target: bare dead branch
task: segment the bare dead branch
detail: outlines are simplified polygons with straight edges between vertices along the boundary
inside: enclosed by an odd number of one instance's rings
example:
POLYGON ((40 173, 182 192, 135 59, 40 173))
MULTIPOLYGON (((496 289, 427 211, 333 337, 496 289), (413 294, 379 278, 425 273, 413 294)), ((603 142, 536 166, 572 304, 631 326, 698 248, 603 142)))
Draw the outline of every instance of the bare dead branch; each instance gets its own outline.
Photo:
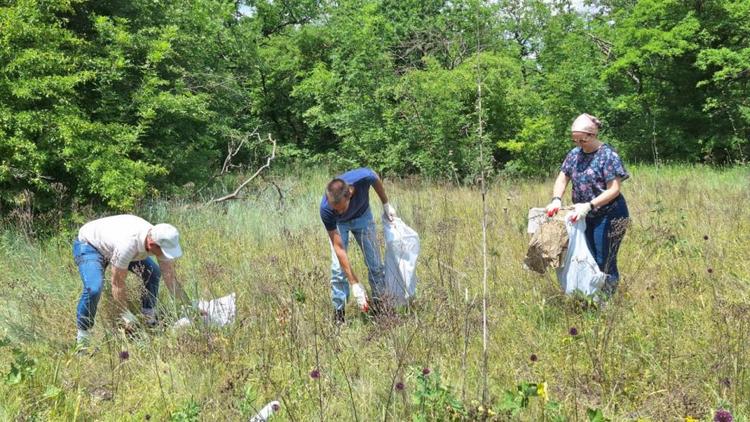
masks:
POLYGON ((239 140, 239 145, 236 144, 236 138, 227 146, 228 150, 228 154, 224 161, 220 175, 223 175, 229 172, 231 168, 236 166, 231 163, 232 159, 238 154, 242 147, 247 141, 250 137, 254 136, 258 137, 259 142, 261 140, 259 136, 257 127, 254 131, 249 134, 242 136, 239 140))
MULTIPOLYGON (((272 145, 272 150, 271 155, 267 157, 266 163, 262 166, 251 176, 238 186, 235 191, 229 194, 219 198, 215 198, 209 201, 209 204, 213 203, 217 203, 232 199, 237 199, 240 192, 245 187, 253 180, 264 170, 269 167, 272 161, 275 157, 277 144, 270 134, 268 134, 268 140, 272 145)), ((256 135, 260 141, 260 135, 256 134, 256 135)))

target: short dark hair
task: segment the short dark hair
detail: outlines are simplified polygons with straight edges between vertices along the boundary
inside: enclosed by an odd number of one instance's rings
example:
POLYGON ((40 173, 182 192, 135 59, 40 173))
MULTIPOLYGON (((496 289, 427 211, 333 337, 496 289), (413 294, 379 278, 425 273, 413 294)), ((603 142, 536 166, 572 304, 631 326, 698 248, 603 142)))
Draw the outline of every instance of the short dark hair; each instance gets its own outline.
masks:
POLYGON ((331 205, 335 205, 340 203, 344 200, 349 198, 350 194, 349 184, 342 179, 338 178, 334 178, 327 184, 326 191, 326 195, 328 200, 331 205))

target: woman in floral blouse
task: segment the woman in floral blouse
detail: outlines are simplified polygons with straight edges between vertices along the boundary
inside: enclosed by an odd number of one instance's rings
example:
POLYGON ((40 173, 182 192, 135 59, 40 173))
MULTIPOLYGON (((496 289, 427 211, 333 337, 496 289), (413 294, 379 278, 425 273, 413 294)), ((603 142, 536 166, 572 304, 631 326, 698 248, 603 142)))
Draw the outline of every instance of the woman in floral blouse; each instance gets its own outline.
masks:
POLYGON ((546 208, 548 216, 552 216, 558 212, 561 207, 561 199, 566 189, 568 182, 572 180, 572 200, 575 208, 568 216, 573 222, 585 217, 587 244, 601 271, 608 274, 603 290, 608 296, 615 292, 619 278, 616 259, 619 247, 627 227, 629 214, 625 199, 621 192, 621 183, 629 177, 618 154, 608 145, 601 142, 597 137, 601 124, 598 119, 588 114, 582 114, 576 118, 572 126, 572 139, 576 146, 567 154, 553 188, 553 199, 546 208))

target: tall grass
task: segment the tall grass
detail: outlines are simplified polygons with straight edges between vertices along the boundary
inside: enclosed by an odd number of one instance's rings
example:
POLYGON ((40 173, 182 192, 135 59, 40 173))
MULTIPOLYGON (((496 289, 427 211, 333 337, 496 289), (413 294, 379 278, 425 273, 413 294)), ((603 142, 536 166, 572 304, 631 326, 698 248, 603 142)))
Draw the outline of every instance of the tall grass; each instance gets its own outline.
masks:
MULTIPOLYGON (((488 191, 489 297, 489 412, 478 408, 482 399, 481 204, 477 190, 416 180, 385 181, 402 218, 421 234, 418 298, 414 308, 373 320, 359 316, 354 306, 347 307, 347 323, 339 328, 331 323, 329 276, 330 249, 317 209, 327 174, 318 173, 274 178, 284 198, 274 187, 249 195, 248 199, 207 207, 204 200, 155 203, 139 212, 153 222, 168 221, 180 228, 185 255, 177 263, 178 275, 192 297, 214 297, 237 291, 238 320, 224 330, 197 326, 179 332, 167 328, 125 339, 116 329, 110 292, 103 294, 94 334, 99 351, 89 358, 73 355, 75 308, 81 286, 67 234, 39 243, 7 231, 0 236, 0 335, 9 341, 0 350, 0 377, 20 367, 25 375, 17 382, 0 382, 0 420, 165 420, 236 420, 249 417, 271 399, 282 401, 277 420, 390 420, 459 418, 462 411, 446 410, 447 396, 462 406, 464 418, 535 420, 552 417, 541 397, 532 397, 528 407, 513 415, 499 410, 504 395, 522 383, 547 383, 548 401, 560 403, 558 414, 571 420, 586 420, 586 409, 598 409, 612 420, 710 420, 717 408, 732 410, 736 421, 750 418, 750 353, 750 212, 746 206, 750 193, 747 170, 681 166, 631 168, 633 177, 623 185, 633 220, 620 251, 621 287, 612 302, 601 311, 583 308, 562 295, 553 274, 541 277, 521 269, 527 245, 526 210, 549 201, 551 182, 497 180, 488 191), (424 384, 439 377, 440 386, 424 384)), ((174 320, 168 296, 162 285, 161 304, 165 321, 174 320)), ((366 278, 361 252, 351 246, 355 272, 366 278)), ((138 280, 131 275, 128 281, 133 310, 137 310, 138 280)))

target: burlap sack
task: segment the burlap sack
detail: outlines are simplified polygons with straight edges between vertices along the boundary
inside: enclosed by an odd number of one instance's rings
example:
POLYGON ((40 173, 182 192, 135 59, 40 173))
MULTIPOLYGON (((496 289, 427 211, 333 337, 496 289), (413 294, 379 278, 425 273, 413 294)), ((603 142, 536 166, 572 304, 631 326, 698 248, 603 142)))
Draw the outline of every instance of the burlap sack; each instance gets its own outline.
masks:
MULTIPOLYGON (((527 268, 543 275, 549 267, 558 268, 563 265, 566 252, 568 247, 569 237, 564 222, 564 218, 560 213, 555 217, 549 218, 545 215, 543 219, 539 218, 537 213, 533 213, 535 222, 532 238, 531 238, 524 263, 527 268)), ((532 216, 532 209, 529 213, 530 223, 532 216)))

